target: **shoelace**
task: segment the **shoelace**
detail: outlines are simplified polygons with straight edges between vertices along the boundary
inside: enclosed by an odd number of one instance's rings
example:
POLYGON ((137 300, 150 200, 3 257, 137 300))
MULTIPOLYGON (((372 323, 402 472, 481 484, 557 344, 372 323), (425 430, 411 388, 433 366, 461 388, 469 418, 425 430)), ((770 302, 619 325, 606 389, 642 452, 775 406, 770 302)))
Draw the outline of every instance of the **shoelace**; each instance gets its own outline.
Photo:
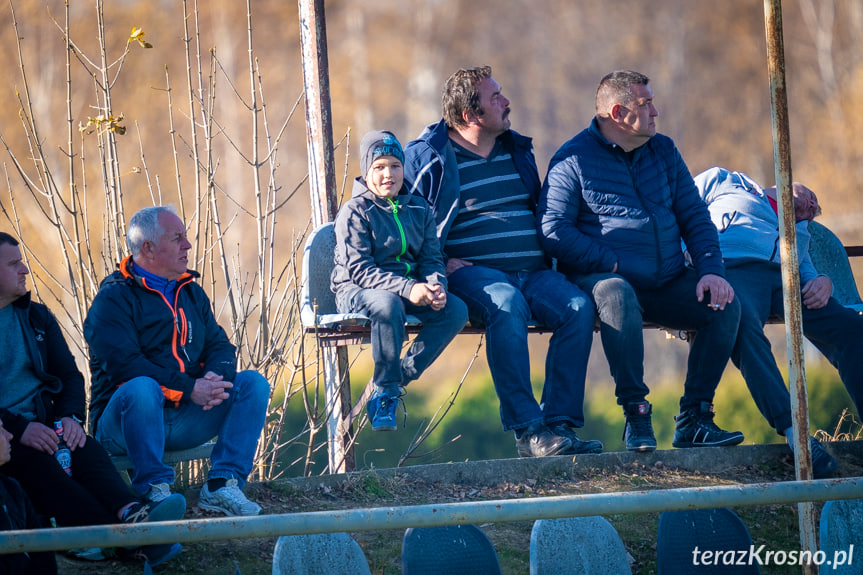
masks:
POLYGON ((703 415, 700 417, 696 418, 696 423, 702 427, 714 432, 719 433, 724 432, 714 423, 712 414, 707 415, 703 415))
POLYGON ((407 427, 406 426, 407 415, 406 406, 403 398, 407 393, 403 391, 398 395, 382 395, 379 399, 381 402, 381 408, 386 408, 386 402, 390 401, 394 401, 396 405, 393 413, 395 417, 397 426, 397 411, 400 403, 404 417, 403 422, 403 428, 407 427))
POLYGON ((130 508, 123 518, 123 521, 127 523, 137 523, 145 521, 149 515, 150 510, 150 506, 146 504, 140 504, 134 511, 130 508))
POLYGON ((635 415, 627 418, 627 422, 635 434, 640 435, 653 434, 652 423, 651 417, 647 415, 635 415))

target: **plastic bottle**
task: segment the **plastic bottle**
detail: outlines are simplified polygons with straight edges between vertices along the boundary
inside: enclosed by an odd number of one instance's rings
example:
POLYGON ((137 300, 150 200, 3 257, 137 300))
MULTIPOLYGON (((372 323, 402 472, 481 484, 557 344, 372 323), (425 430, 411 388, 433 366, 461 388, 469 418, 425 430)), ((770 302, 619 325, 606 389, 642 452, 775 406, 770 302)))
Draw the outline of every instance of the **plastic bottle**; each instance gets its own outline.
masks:
POLYGON ((54 430, 59 439, 58 448, 54 455, 60 465, 69 476, 72 476, 71 463, 71 452, 64 439, 64 429, 62 421, 58 420, 54 424, 54 430))

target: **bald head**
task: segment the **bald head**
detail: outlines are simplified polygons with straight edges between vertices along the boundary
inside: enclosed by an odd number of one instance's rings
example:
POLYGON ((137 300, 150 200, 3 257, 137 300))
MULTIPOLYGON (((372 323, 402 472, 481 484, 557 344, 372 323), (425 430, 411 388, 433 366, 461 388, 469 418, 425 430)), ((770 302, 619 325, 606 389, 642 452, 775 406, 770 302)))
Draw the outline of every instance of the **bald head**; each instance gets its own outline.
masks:
POLYGON ((793 182, 792 187, 796 221, 811 220, 822 213, 817 197, 813 191, 804 185, 798 182, 793 182))

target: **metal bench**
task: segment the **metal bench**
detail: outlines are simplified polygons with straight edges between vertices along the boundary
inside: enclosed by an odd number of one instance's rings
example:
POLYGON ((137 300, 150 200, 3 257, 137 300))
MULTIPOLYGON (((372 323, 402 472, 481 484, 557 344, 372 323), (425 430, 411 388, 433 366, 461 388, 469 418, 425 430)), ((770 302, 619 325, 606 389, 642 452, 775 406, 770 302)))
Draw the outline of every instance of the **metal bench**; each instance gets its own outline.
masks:
MULTIPOLYGON (((182 485, 190 485, 195 476, 202 468, 202 461, 210 458, 215 442, 213 441, 189 449, 165 452, 163 459, 164 463, 175 466, 176 476, 182 485)), ((127 455, 112 455, 111 460, 116 469, 129 477, 128 472, 133 469, 132 463, 127 455)))
MULTIPOLYGON (((342 314, 338 312, 330 284, 336 240, 333 222, 328 222, 314 229, 306 240, 302 268, 301 321, 306 334, 314 336, 322 350, 327 405, 333 415, 328 419, 329 460, 331 473, 353 470, 352 453, 346 447, 352 439, 352 422, 360 415, 373 387, 368 385, 356 403, 352 403, 348 367, 347 346, 369 343, 370 319, 360 314, 342 314)), ((817 222, 811 222, 810 254, 816 269, 830 277, 834 284, 834 295, 842 304, 863 312, 863 307, 848 260, 848 256, 863 256, 863 246, 844 247, 831 231, 817 222)), ((409 333, 416 333, 422 327, 417 318, 408 315, 407 328, 409 333)), ((467 324, 461 334, 483 334, 485 329, 467 324)), ((670 330, 673 334, 685 341, 691 341, 692 335, 684 331, 670 330)), ((529 328, 530 333, 543 333, 551 330, 538 324, 533 324, 529 328)), ((768 323, 782 323, 783 317, 771 317, 768 323)), ((643 327, 665 329, 655 324, 645 323, 643 327)))

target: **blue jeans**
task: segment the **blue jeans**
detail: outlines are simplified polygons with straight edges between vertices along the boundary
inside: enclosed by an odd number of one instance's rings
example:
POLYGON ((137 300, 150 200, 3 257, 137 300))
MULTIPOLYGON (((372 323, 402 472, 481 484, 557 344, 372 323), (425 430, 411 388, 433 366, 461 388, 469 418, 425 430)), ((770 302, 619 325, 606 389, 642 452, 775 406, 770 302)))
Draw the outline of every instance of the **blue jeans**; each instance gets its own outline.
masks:
MULTIPOLYGON (((742 311, 737 341, 732 356, 732 361, 740 370, 758 408, 772 427, 781 434, 791 425, 790 396, 771 350, 770 342, 765 336, 763 326, 770 315, 784 315, 781 269, 779 265, 765 262, 751 262, 745 264, 728 266, 726 273, 742 306, 742 311)), ((801 311, 804 334, 838 370, 859 415, 863 404, 863 316, 830 298, 826 306, 819 309, 809 309, 803 306, 801 311)))
POLYGON ((644 380, 643 321, 655 323, 671 329, 697 331, 691 344, 683 396, 680 401, 681 410, 696 408, 702 401, 711 402, 734 345, 740 316, 740 304, 736 298, 722 310, 713 311, 708 305, 709 296, 702 302, 697 301, 696 288, 699 278, 693 269, 688 270, 656 290, 637 289, 622 277, 615 274, 590 274, 571 278, 583 289, 592 295, 600 321, 600 333, 604 350, 616 387, 615 391, 619 405, 643 401, 649 392, 644 380))
POLYGON ((523 429, 536 422, 554 423, 566 422, 580 428, 584 423, 583 405, 586 370, 591 346, 594 321, 593 307, 587 295, 557 271, 543 270, 530 273, 508 273, 478 265, 461 267, 448 277, 450 290, 467 303, 471 323, 485 327, 487 359, 500 404, 500 412, 504 430, 523 429), (540 405, 535 399, 531 385, 527 330, 531 317, 552 330, 552 335, 546 357, 544 386, 540 405))
POLYGON ((339 308, 343 313, 362 313, 371 319, 371 340, 374 363, 373 380, 377 388, 397 395, 401 387, 418 378, 431 364, 467 323, 467 309, 463 301, 449 293, 445 307, 440 310, 434 310, 429 306, 416 306, 398 295, 384 290, 357 288, 340 297, 339 308), (404 357, 400 359, 401 352, 406 335, 405 325, 406 315, 415 315, 423 325, 404 357))
POLYGON ((270 388, 265 378, 255 371, 237 372, 227 400, 207 411, 190 401, 175 408, 165 407, 165 398, 157 381, 149 377, 137 377, 121 385, 110 399, 98 422, 96 435, 99 442, 112 454, 127 453, 134 466, 133 487, 139 494, 146 494, 151 484, 165 483, 172 484, 174 480, 174 469, 163 462, 163 452, 191 448, 202 444, 218 436, 211 457, 210 478, 237 479, 240 487, 244 485, 253 465, 258 439, 264 424, 269 400, 270 388))

